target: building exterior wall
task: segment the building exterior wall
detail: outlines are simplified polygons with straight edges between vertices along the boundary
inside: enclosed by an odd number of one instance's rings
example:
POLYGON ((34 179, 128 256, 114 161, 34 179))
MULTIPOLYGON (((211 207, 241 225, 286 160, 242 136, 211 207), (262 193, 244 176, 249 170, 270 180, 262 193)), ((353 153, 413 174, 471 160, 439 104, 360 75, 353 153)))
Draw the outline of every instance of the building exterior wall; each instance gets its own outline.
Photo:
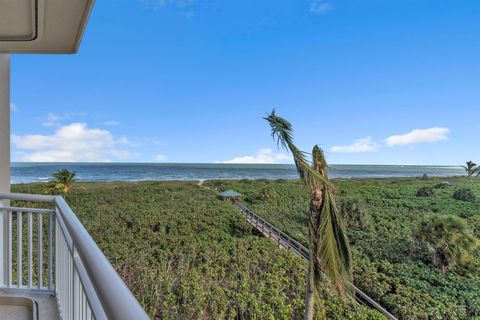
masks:
MULTIPOLYGON (((8 55, 0 54, 0 192, 10 192, 10 59, 8 55)), ((5 286, 8 273, 7 269, 8 257, 8 216, 5 210, 0 210, 0 285, 5 286)), ((8 206, 9 202, 0 200, 0 207, 3 205, 8 206)))
POLYGON ((5 54, 0 54, 0 192, 10 192, 10 57, 5 54))

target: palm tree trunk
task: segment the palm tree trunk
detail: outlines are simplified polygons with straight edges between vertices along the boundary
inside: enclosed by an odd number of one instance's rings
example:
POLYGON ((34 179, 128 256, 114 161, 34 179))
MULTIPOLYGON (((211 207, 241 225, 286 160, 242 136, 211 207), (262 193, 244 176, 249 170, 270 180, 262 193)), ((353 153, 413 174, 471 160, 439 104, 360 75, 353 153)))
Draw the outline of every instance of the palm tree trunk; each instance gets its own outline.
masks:
MULTIPOLYGON (((312 262, 311 260, 308 267, 307 273, 306 284, 305 310, 304 319, 305 320, 313 320, 314 308, 314 290, 312 281, 311 266, 310 268, 312 262)), ((310 261, 312 258, 313 257, 310 257, 310 261)))
MULTIPOLYGON (((304 320, 312 320, 313 318, 315 299, 315 292, 314 283, 312 271, 314 270, 314 265, 316 257, 311 253, 316 252, 316 245, 315 241, 311 241, 309 250, 310 250, 308 269, 307 272, 306 294, 305 303, 305 308, 304 320)), ((310 238, 313 239, 317 238, 316 232, 318 224, 318 217, 323 203, 323 199, 324 193, 322 188, 318 187, 314 189, 311 195, 310 204, 310 217, 309 226, 310 238)))

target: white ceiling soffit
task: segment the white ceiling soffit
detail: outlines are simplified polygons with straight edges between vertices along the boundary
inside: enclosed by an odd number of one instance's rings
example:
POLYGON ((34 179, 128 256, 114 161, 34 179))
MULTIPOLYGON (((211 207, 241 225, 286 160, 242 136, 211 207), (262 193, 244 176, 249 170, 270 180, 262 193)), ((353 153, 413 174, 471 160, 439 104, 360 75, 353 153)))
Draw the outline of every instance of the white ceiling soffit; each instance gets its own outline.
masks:
POLYGON ((93 6, 94 0, 0 0, 0 52, 13 53, 76 53, 78 49, 90 13, 93 6))

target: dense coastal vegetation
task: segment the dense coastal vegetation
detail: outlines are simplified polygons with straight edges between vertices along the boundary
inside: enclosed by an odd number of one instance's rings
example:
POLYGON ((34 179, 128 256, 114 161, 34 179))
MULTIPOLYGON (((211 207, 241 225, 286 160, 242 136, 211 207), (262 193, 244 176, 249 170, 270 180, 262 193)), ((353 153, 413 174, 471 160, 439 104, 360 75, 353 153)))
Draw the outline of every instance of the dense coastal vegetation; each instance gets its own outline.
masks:
MULTIPOLYGON (((152 182, 130 183, 119 182, 115 183, 81 183, 68 197, 68 202, 149 314, 156 319, 296 319, 303 318, 304 307, 306 266, 304 261, 279 248, 268 239, 258 236, 231 203, 218 200, 216 193, 198 186, 196 182, 152 182)), ((377 312, 358 306, 352 301, 340 299, 325 289, 324 299, 317 305, 316 318, 343 319, 384 319, 377 312)), ((13 185, 13 192, 43 193, 43 184, 13 185)))
MULTIPOLYGON (((435 251, 422 240, 421 226, 428 220, 441 218, 454 219, 462 225, 462 232, 467 232, 467 237, 474 237, 473 242, 477 242, 480 237, 480 202, 473 196, 480 195, 480 184, 477 179, 459 178, 435 178, 399 179, 378 179, 334 180, 342 199, 342 206, 347 206, 353 214, 346 218, 349 229, 349 235, 354 254, 354 271, 355 283, 396 315, 403 319, 480 319, 480 252, 472 247, 460 264, 452 266, 446 272, 434 264, 435 251), (423 188, 430 188, 432 193, 418 192, 423 188), (460 199, 458 194, 469 195, 460 199)), ((232 188, 244 194, 244 203, 259 214, 297 239, 305 242, 307 233, 305 206, 308 202, 308 195, 299 182, 289 181, 243 181, 210 181, 208 185, 218 188, 232 188)))
MULTIPOLYGON (((69 203, 151 316, 160 319, 298 319, 303 317, 305 288, 305 263, 254 232, 229 202, 218 201, 215 193, 200 187, 194 182, 157 182, 123 183, 83 183, 69 195, 69 203)), ((478 250, 472 251, 466 259, 443 270, 434 264, 433 252, 418 235, 424 223, 435 217, 451 217, 462 222, 466 233, 480 239, 480 180, 463 178, 376 179, 335 180, 343 211, 350 213, 345 218, 354 256, 354 278, 356 284, 402 319, 480 319, 480 256, 478 250), (421 188, 432 188, 426 196, 417 194, 421 188)), ((305 241, 307 232, 306 214, 309 198, 308 193, 299 181, 242 180, 238 181, 206 181, 205 185, 222 189, 234 189, 244 194, 243 203, 300 241, 305 241)), ((337 297, 325 289, 325 295, 317 307, 315 319, 384 319, 378 313, 337 297)), ((42 193, 44 185, 40 184, 14 185, 13 192, 42 193)))

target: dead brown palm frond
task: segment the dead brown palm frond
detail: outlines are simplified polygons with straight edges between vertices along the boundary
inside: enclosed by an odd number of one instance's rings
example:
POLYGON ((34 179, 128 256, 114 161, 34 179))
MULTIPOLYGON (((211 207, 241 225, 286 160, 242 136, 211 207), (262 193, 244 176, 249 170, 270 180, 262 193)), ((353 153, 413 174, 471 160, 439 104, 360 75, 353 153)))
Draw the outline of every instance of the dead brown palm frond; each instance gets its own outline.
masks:
POLYGON ((325 185, 329 185, 333 190, 333 185, 323 176, 312 168, 307 159, 307 153, 298 149, 294 144, 293 135, 293 127, 288 121, 276 115, 275 109, 268 116, 264 118, 271 125, 271 135, 277 142, 278 146, 290 151, 292 153, 297 170, 301 179, 306 185, 311 186, 315 185, 316 181, 320 181, 325 185))

